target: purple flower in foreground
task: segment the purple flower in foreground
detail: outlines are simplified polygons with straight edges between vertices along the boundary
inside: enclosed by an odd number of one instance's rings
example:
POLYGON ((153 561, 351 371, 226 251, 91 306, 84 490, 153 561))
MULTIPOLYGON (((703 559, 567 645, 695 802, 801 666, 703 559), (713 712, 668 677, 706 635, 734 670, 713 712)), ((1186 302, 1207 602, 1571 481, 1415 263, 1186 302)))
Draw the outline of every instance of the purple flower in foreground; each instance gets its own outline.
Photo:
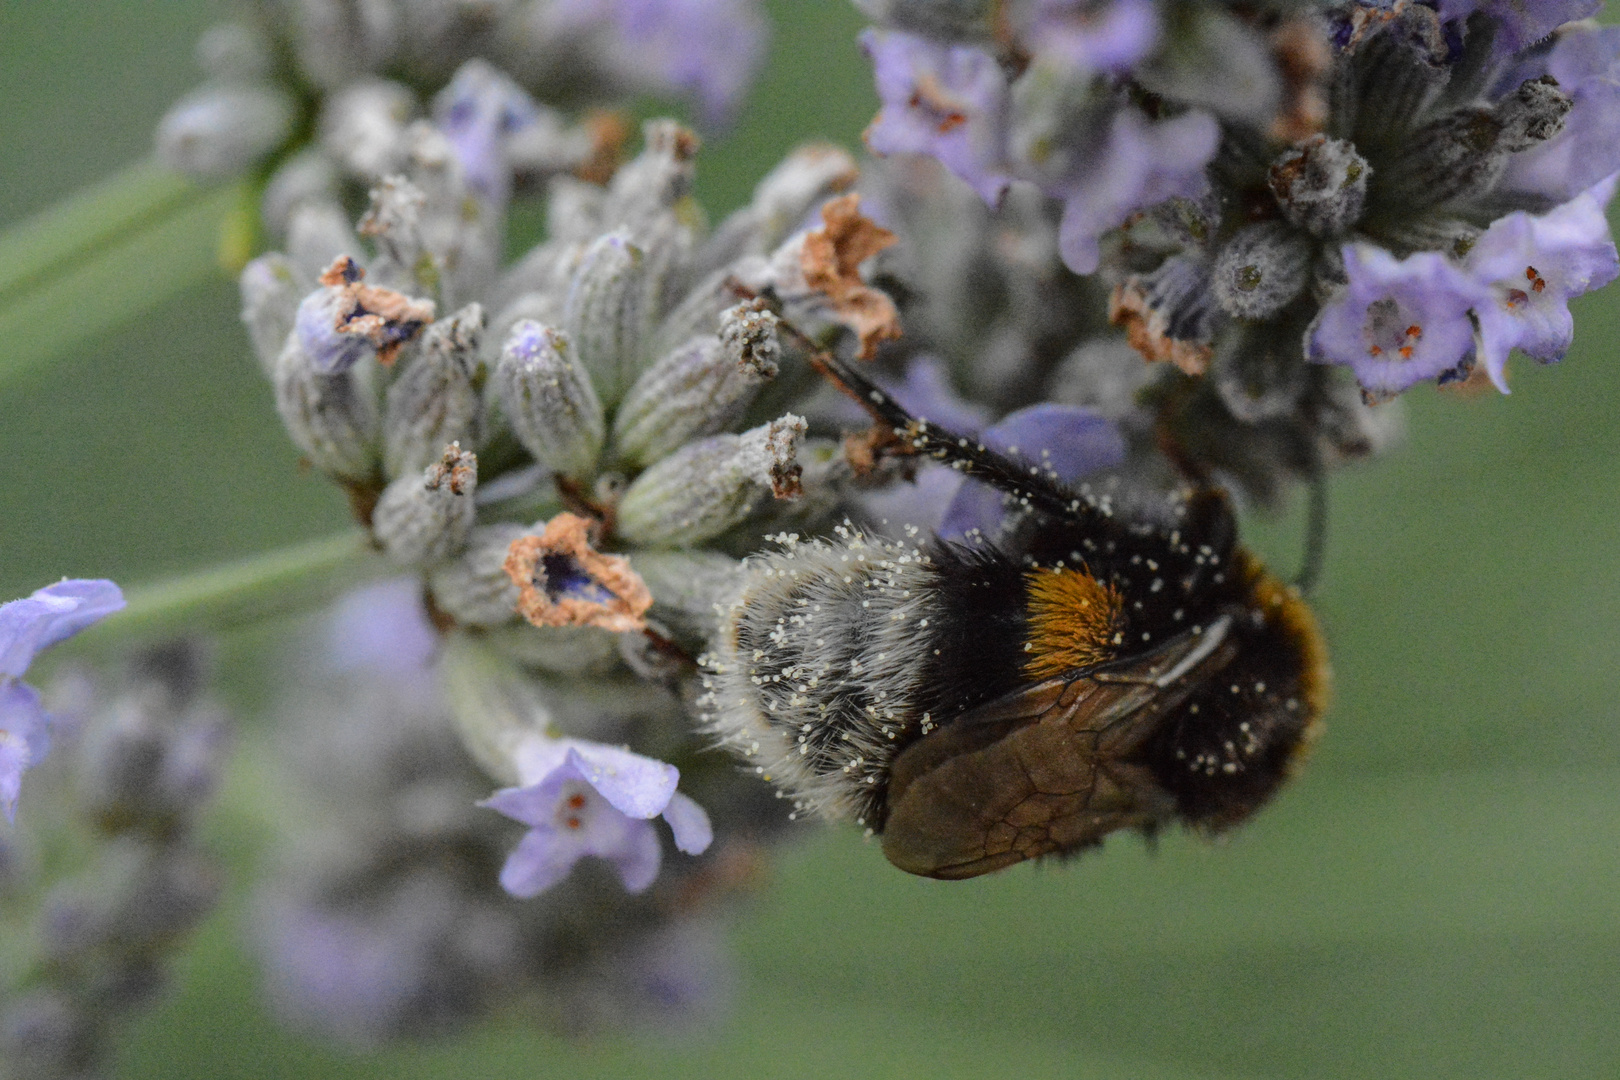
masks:
POLYGON ((1348 283, 1338 298, 1324 307, 1307 336, 1306 353, 1312 362, 1350 365, 1364 390, 1374 398, 1392 396, 1423 380, 1456 373, 1469 359, 1474 345, 1469 309, 1488 300, 1488 291, 1439 252, 1421 251, 1400 261, 1382 248, 1354 243, 1343 248, 1348 283))
POLYGON ((1620 168, 1620 27, 1578 27, 1562 33, 1549 53, 1535 63, 1516 67, 1508 78, 1519 81, 1549 73, 1575 102, 1559 135, 1511 156, 1501 185, 1504 189, 1539 192, 1561 201, 1574 198, 1620 168))
POLYGON ((1117 75, 1125 75, 1150 53, 1159 39, 1160 21, 1155 0, 1036 0, 1033 13, 1021 36, 1032 48, 1044 53, 1060 55, 1080 68, 1117 75))
MULTIPOLYGON (((1112 422, 1092 410, 1074 406, 1042 403, 1013 412, 982 434, 982 442, 1066 483, 1074 483, 1090 473, 1122 463, 1126 449, 1122 435, 1112 422)), ((1005 495, 997 489, 970 479, 961 485, 947 510, 938 534, 950 540, 976 531, 993 537, 1005 517, 1005 495)))
POLYGON ((1514 346, 1543 363, 1561 360, 1573 339, 1573 318, 1567 306, 1569 299, 1612 282, 1620 271, 1615 244, 1610 237, 1603 208, 1615 188, 1614 176, 1597 187, 1541 216, 1517 212, 1496 220, 1470 250, 1465 269, 1489 290, 1490 298, 1476 306, 1480 356, 1496 388, 1507 394, 1504 368, 1509 353, 1514 346))
POLYGON ((1602 0, 1439 0, 1437 7, 1442 20, 1449 21, 1466 18, 1476 12, 1483 12, 1495 21, 1497 35, 1493 48, 1496 57, 1507 57, 1546 37, 1563 24, 1592 16, 1602 7, 1602 0))
POLYGON ((531 827, 502 869, 501 884, 511 895, 530 899, 563 880, 581 857, 593 856, 609 860, 616 868, 627 891, 635 893, 646 890, 657 876, 663 851, 650 819, 661 815, 671 827, 677 849, 695 856, 708 848, 713 836, 708 816, 695 802, 676 791, 679 772, 674 766, 619 748, 574 739, 537 740, 518 754, 518 770, 524 786, 500 790, 482 804, 531 827))
POLYGON ((34 592, 30 597, 0 605, 0 804, 10 822, 14 820, 22 773, 43 759, 49 748, 50 717, 45 711, 36 689, 20 681, 37 654, 126 606, 120 588, 108 580, 67 579, 34 592))
POLYGON ((1008 83, 995 58, 981 49, 965 46, 944 46, 912 34, 866 30, 859 36, 863 48, 872 60, 882 109, 865 134, 866 143, 876 154, 915 153, 931 155, 968 184, 990 205, 998 203, 1012 179, 1005 166, 1008 83))
POLYGON ((436 121, 452 146, 468 186, 498 208, 506 206, 512 186, 512 170, 506 156, 505 139, 538 121, 538 106, 520 86, 487 62, 475 59, 463 65, 435 101, 436 121))
POLYGON ((1064 263, 1077 274, 1091 274, 1099 267, 1101 234, 1122 224, 1133 213, 1176 196, 1194 198, 1208 185, 1203 169, 1217 149, 1220 127, 1211 115, 1195 111, 1154 123, 1132 106, 1123 105, 1114 112, 1105 141, 1085 155, 1083 165, 1070 176, 1052 184, 1041 184, 1047 193, 1065 200, 1059 231, 1059 247, 1064 263))

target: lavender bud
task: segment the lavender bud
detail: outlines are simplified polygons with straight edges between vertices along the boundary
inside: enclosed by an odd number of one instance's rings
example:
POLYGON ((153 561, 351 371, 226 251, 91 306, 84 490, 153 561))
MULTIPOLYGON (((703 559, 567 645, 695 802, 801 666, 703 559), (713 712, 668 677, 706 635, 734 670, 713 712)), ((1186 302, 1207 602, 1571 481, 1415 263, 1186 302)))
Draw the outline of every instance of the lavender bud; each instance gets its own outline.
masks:
POLYGON ((224 23, 207 28, 199 38, 195 52, 198 65, 209 79, 224 82, 250 83, 271 78, 274 60, 264 39, 251 28, 237 23, 224 23))
POLYGON ((576 678, 583 675, 599 675, 611 672, 618 663, 618 633, 591 626, 537 626, 524 622, 489 628, 483 639, 501 655, 527 667, 551 674, 576 678))
POLYGON ((858 167, 848 152, 832 144, 816 143, 799 147, 767 174, 756 187, 750 204, 723 223, 705 253, 711 248, 728 246, 727 240, 733 233, 746 232, 746 241, 733 255, 768 253, 786 239, 825 198, 848 189, 859 176, 858 167))
POLYGON ((323 111, 318 139, 323 148, 350 173, 366 180, 374 180, 401 170, 404 163, 404 131, 415 110, 415 97, 407 88, 397 83, 368 79, 345 87, 330 97, 323 111))
POLYGON ((1234 15, 1215 5, 1178 5, 1168 19, 1163 44, 1148 61, 1132 72, 1133 78, 1151 91, 1228 118, 1260 126, 1268 122, 1278 109, 1282 89, 1271 52, 1261 35, 1234 15))
POLYGON ((273 252, 250 261, 243 269, 239 281, 242 303, 241 318, 248 331, 255 354, 267 378, 274 378, 277 361, 294 325, 296 313, 303 298, 313 287, 313 280, 305 277, 287 256, 273 252))
POLYGON ((1275 314, 1301 293, 1307 281, 1313 246, 1308 238, 1285 223, 1273 221, 1247 226, 1239 230, 1221 250, 1215 261, 1211 283, 1215 299, 1227 312, 1240 319, 1259 320, 1275 314))
POLYGON ((665 456, 693 439, 727 428, 741 416, 761 386, 777 375, 780 351, 777 316, 753 302, 728 309, 722 315, 719 337, 695 337, 653 365, 633 386, 615 417, 615 441, 626 460, 641 466, 665 456))
POLYGON ((1297 309, 1281 318, 1260 322, 1239 322, 1219 335, 1208 378, 1231 414, 1245 423, 1255 424, 1293 414, 1306 388, 1307 369, 1298 362, 1299 343, 1306 329, 1297 309))
POLYGON ((1330 237, 1343 235, 1361 219, 1371 168, 1350 142, 1317 135, 1285 151, 1270 167, 1268 179, 1272 191, 1289 220, 1317 236, 1330 237))
POLYGON ((342 207, 334 201, 301 202, 293 210, 287 224, 286 251, 299 270, 314 278, 319 277, 335 259, 359 251, 360 246, 342 207))
POLYGON ((705 641, 712 637, 728 599, 741 584, 743 564, 717 551, 637 551, 632 562, 655 598, 651 614, 678 633, 705 641))
POLYGON ((1521 151, 1552 138, 1563 130, 1566 117, 1573 106, 1573 99, 1561 89, 1553 77, 1549 75, 1523 82, 1514 93, 1504 98, 1497 106, 1497 115, 1504 125, 1500 141, 1501 148, 1508 153, 1521 151))
POLYGON ((738 435, 718 435, 691 444, 651 466, 630 485, 618 507, 618 533, 626 541, 647 547, 681 547, 695 545, 720 535, 771 499, 796 497, 800 470, 795 458, 798 444, 808 426, 803 418, 791 414, 738 435))
POLYGON ((557 176, 548 184, 546 213, 547 235, 552 240, 585 244, 606 228, 602 217, 607 197, 606 192, 598 185, 565 176, 557 176))
POLYGON ((423 474, 401 476, 386 487, 375 508, 372 521, 374 536, 390 557, 403 564, 425 564, 449 558, 461 550, 470 534, 476 513, 474 498, 477 480, 477 459, 473 453, 462 451, 457 442, 445 447, 441 460, 425 469, 423 474))
POLYGON ((373 267, 378 282, 418 291, 431 292, 437 284, 438 272, 430 253, 425 252, 422 233, 422 213, 426 200, 424 193, 403 176, 388 176, 379 181, 369 192, 370 206, 357 227, 360 233, 372 239, 379 252, 373 267))
POLYGON ((424 335, 419 353, 387 391, 384 430, 384 463, 387 476, 411 475, 431 464, 446 444, 464 439, 476 444, 481 418, 481 367, 478 356, 485 319, 482 307, 472 303, 456 313, 431 325, 424 335))
POLYGON ((373 352, 384 366, 393 363, 401 349, 434 320, 435 306, 431 300, 415 300, 395 290, 363 283, 367 272, 348 256, 341 256, 318 278, 322 288, 301 302, 295 321, 295 336, 320 373, 332 374, 345 370, 373 352))
POLYGON ((496 369, 496 383, 503 409, 515 436, 541 464, 565 476, 587 476, 594 469, 605 433, 603 410, 588 374, 579 362, 570 335, 530 320, 521 320, 514 326, 496 369))
POLYGON ((433 567, 428 573, 427 581, 436 606, 461 624, 481 626, 497 626, 515 619, 519 589, 503 568, 511 543, 528 531, 518 524, 496 524, 472 529, 466 549, 456 558, 433 567))
POLYGON ((573 343, 579 362, 588 373, 602 402, 615 403, 640 371, 643 348, 648 331, 646 262, 643 250, 631 243, 627 233, 620 231, 603 236, 585 250, 571 284, 565 305, 564 327, 573 343))
POLYGON ((520 746, 538 737, 546 737, 553 723, 552 711, 536 680, 528 676, 511 660, 500 655, 480 641, 465 634, 451 634, 444 639, 440 663, 444 697, 467 751, 492 778, 506 785, 520 781, 513 756, 520 746))
POLYGON ((283 143, 289 137, 295 107, 285 93, 268 85, 218 85, 200 89, 177 102, 162 119, 157 130, 157 154, 169 166, 194 177, 215 178, 232 176, 245 172, 283 143))
POLYGON ((531 122, 507 135, 505 146, 506 157, 511 169, 518 174, 542 177, 565 173, 586 163, 597 148, 595 137, 586 126, 566 126, 561 116, 553 110, 539 106, 531 122))
POLYGON ((360 384, 353 369, 333 375, 321 374, 294 335, 289 337, 278 359, 274 376, 278 412, 294 444, 304 453, 314 467, 331 476, 352 481, 368 481, 376 471, 379 416, 372 394, 360 384))
POLYGON ((267 231, 274 237, 283 238, 287 236, 293 213, 304 202, 335 204, 339 196, 336 171, 330 158, 316 151, 304 150, 294 155, 281 164, 266 184, 260 205, 261 218, 267 231))
POLYGON ((681 201, 690 193, 694 170, 693 160, 701 142, 694 133, 671 120, 651 120, 643 128, 645 147, 643 152, 616 173, 611 183, 603 212, 605 224, 627 228, 636 233, 681 201))

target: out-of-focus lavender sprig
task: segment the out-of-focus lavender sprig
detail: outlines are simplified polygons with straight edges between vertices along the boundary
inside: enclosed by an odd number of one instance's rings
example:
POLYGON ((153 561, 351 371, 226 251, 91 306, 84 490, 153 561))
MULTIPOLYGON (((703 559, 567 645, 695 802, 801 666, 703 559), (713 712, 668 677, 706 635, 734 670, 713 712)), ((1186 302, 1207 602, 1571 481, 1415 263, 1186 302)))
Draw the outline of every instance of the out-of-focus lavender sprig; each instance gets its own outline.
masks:
POLYGON ((221 885, 215 860, 196 840, 196 825, 214 793, 227 743, 225 717, 202 697, 202 662, 193 646, 181 644, 143 651, 135 657, 121 686, 99 693, 73 682, 55 689, 65 719, 37 809, 32 800, 22 828, 4 839, 13 865, 1 887, 11 911, 28 914, 8 931, 7 968, 0 989, 0 1076, 48 1079, 103 1075, 112 1063, 115 1037, 132 1012, 148 1005, 166 982, 168 960, 215 903, 221 885))
MULTIPOLYGON (((203 179, 242 175, 268 162, 283 163, 270 181, 264 210, 271 232, 279 237, 289 196, 302 189, 332 183, 334 170, 381 171, 374 158, 389 126, 408 122, 433 99, 452 140, 497 138, 522 182, 581 167, 599 169, 616 148, 616 122, 571 126, 564 116, 587 107, 616 107, 641 94, 695 98, 707 123, 722 125, 732 116, 762 61, 768 30, 756 0, 535 0, 498 4, 447 4, 384 0, 357 5, 334 0, 254 0, 240 21, 214 27, 199 41, 198 56, 206 81, 173 106, 157 128, 158 157, 178 170, 203 179), (491 102, 488 88, 498 80, 523 97, 491 102), (479 78, 468 78, 470 61, 478 61, 479 78)), ((510 185, 513 176, 491 168, 484 175, 510 185)))
MULTIPOLYGON (((428 620, 420 580, 400 577, 346 596, 298 664, 304 685, 281 705, 297 751, 283 761, 291 805, 305 808, 279 829, 274 871, 258 885, 255 924, 276 1009, 300 1027, 362 1045, 450 1030, 495 1010, 525 1013, 544 1026, 568 1032, 703 1020, 718 1008, 729 986, 729 958, 712 928, 726 897, 750 886, 759 862, 763 790, 738 790, 724 764, 712 760, 681 777, 716 814, 721 849, 702 862, 682 858, 630 893, 611 864, 592 857, 558 875, 544 891, 502 889, 501 871, 522 830, 476 803, 490 792, 490 779, 466 753, 447 699, 465 712, 469 695, 518 726, 546 721, 604 738, 672 745, 681 740, 682 713, 675 699, 614 668, 611 651, 588 664, 595 690, 585 696, 559 673, 540 679, 458 633, 443 641, 428 620), (548 717, 514 716, 514 701, 551 706, 548 717)), ((601 766, 615 764, 612 748, 575 738, 570 745, 601 766)), ((642 758, 648 775, 671 778, 675 767, 642 758)))

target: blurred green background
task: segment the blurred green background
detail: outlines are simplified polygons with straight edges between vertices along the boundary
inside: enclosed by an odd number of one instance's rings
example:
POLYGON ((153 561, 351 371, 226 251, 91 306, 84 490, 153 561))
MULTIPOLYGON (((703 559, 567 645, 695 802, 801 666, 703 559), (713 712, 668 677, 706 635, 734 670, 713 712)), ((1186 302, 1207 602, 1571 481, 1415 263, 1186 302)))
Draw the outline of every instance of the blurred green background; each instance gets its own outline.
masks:
MULTIPOLYGON (((1335 478, 1327 578, 1316 603, 1333 645, 1338 694, 1308 773, 1252 824, 1218 845, 1172 835, 1154 853, 1128 837, 1067 866, 1028 867, 958 885, 900 875, 853 831, 817 832, 780 860, 776 881, 748 907, 735 936, 744 974, 731 1022, 669 1048, 647 1039, 606 1038, 575 1046, 500 1021, 461 1039, 360 1056, 284 1034, 260 1011, 251 963, 240 947, 240 892, 203 930, 167 1003, 135 1024, 120 1067, 122 1078, 751 1077, 1610 1077, 1620 1074, 1620 361, 1620 289, 1577 302, 1577 346, 1558 369, 1516 360, 1513 396, 1467 400, 1423 388, 1408 395, 1410 437, 1382 460, 1335 478)), ((0 385, 0 599, 66 574, 137 582, 325 534, 346 520, 338 492, 297 467, 237 321, 234 286, 217 278, 0 385)), ((0 230, 143 157, 162 109, 196 80, 189 53, 198 33, 227 10, 221 2, 99 2, 0 4, 0 230)), ((741 202, 756 177, 796 140, 824 135, 854 146, 876 103, 853 38, 861 22, 844 0, 776 0, 773 59, 742 123, 702 157, 701 194, 716 217, 741 202)), ((266 688, 243 641, 225 651, 249 749, 261 740, 266 688)), ((1298 527, 1286 520, 1249 522, 1251 536, 1285 568, 1298 559, 1298 527)), ((238 865, 249 866, 259 833, 228 805, 216 832, 238 865)))

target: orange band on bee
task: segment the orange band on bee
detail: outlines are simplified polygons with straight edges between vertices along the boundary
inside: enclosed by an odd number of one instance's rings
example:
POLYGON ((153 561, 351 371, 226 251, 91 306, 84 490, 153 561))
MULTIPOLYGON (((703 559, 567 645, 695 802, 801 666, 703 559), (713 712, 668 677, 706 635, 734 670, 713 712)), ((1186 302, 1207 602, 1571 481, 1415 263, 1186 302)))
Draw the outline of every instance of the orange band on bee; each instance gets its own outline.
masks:
POLYGON ((1030 679, 1040 680, 1107 661, 1116 654, 1124 600, 1117 590, 1100 582, 1085 571, 1064 568, 1055 570, 1032 570, 1026 577, 1029 631, 1028 637, 1029 655, 1024 668, 1030 679))

